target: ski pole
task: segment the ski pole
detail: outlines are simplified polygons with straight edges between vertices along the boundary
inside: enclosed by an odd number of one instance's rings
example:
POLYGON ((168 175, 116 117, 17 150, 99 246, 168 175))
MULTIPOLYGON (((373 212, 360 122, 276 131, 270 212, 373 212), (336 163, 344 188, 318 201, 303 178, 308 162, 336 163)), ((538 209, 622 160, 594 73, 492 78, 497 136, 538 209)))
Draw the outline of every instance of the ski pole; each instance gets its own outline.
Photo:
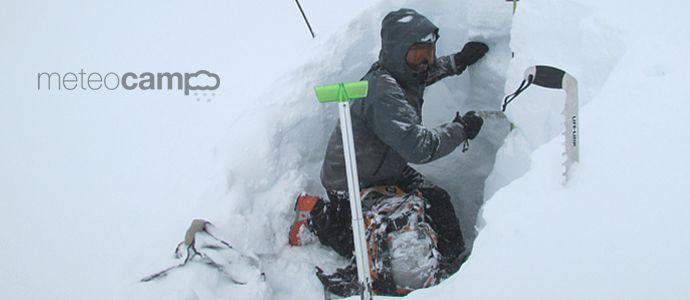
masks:
POLYGON ((314 37, 315 39, 315 35, 303 9, 302 8, 298 0, 295 0, 295 1, 308 28, 313 39, 314 37))
POLYGON ((342 83, 315 87, 315 89, 319 102, 337 102, 339 108, 340 126, 343 144, 344 157, 346 165, 346 171, 352 219, 352 226, 355 250, 356 263, 357 267, 361 299, 365 300, 369 300, 373 299, 372 283, 369 265, 369 260, 368 253, 365 247, 366 243, 366 238, 364 228, 364 222, 362 210, 356 156, 350 111, 350 106, 349 101, 366 97, 368 92, 368 81, 358 81, 360 82, 342 83))

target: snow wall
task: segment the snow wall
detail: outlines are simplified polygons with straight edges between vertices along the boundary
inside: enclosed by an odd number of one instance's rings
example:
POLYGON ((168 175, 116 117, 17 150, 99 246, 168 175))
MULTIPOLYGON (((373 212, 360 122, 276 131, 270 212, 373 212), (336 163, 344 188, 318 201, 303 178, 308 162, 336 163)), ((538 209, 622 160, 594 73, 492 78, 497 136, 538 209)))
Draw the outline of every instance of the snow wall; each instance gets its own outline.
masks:
MULTIPOLYGON (((502 2, 476 3, 469 1, 443 1, 430 5, 424 1, 387 1, 371 8, 324 44, 320 56, 268 87, 265 95, 254 105, 250 105, 228 130, 227 140, 218 147, 216 155, 226 162, 219 169, 215 184, 198 202, 204 208, 200 217, 214 222, 233 246, 261 257, 266 275, 266 286, 231 288, 207 283, 210 275, 201 270, 179 272, 155 286, 135 287, 132 297, 214 298, 231 293, 277 299, 317 299, 322 297, 322 286, 313 273, 317 265, 329 271, 342 266, 347 262, 319 244, 296 248, 287 245, 287 233, 293 218, 293 207, 296 196, 302 191, 323 195, 319 174, 327 140, 337 121, 337 107, 317 103, 313 90, 315 85, 359 80, 377 59, 380 46, 380 23, 387 12, 404 7, 413 8, 425 15, 441 28, 438 49, 439 56, 458 52, 467 41, 476 40, 486 42, 492 48, 486 58, 461 75, 445 79, 426 90, 424 117, 425 126, 435 126, 453 119, 456 111, 463 113, 470 110, 498 110, 502 99, 506 72, 512 54, 508 48, 512 7, 502 2), (186 282, 184 286, 175 283, 186 282)), ((483 202, 484 182, 492 169, 495 154, 511 126, 506 120, 487 120, 482 132, 470 145, 469 151, 462 154, 459 148, 447 157, 433 163, 416 167, 430 179, 450 192, 468 244, 474 240, 477 214, 483 202)), ((166 266, 164 260, 142 267, 142 272, 166 266)))
MULTIPOLYGON (((432 126, 450 119, 455 111, 480 110, 498 110, 504 94, 512 92, 522 79, 524 69, 535 64, 553 65, 564 69, 579 79, 581 106, 585 106, 598 95, 626 49, 626 32, 605 18, 612 9, 590 1, 551 1, 538 0, 521 3, 513 24, 512 5, 504 2, 438 1, 431 5, 427 2, 410 0, 381 3, 366 12, 324 45, 322 55, 274 84, 257 105, 251 106, 228 130, 228 140, 218 147, 217 156, 225 158, 215 185, 199 201, 206 213, 202 217, 212 221, 225 232, 225 238, 238 248, 257 254, 262 260, 266 278, 266 286, 225 291, 217 282, 208 282, 208 276, 180 275, 152 288, 139 286, 132 293, 136 295, 166 295, 186 299, 212 299, 228 293, 273 299, 321 299, 323 288, 312 272, 317 264, 328 271, 345 264, 344 260, 318 244, 295 248, 287 246, 287 231, 293 217, 292 208, 298 192, 323 193, 319 180, 319 171, 327 139, 336 122, 336 107, 318 104, 313 93, 313 85, 358 80, 376 59, 379 47, 380 21, 388 11, 402 7, 414 8, 426 15, 440 27, 439 54, 448 54, 459 50, 467 40, 485 41, 492 47, 489 55, 465 74, 444 80, 428 90, 424 115, 425 125, 432 126)), ((505 124, 488 122, 482 134, 471 143, 469 152, 462 154, 459 150, 438 162, 418 167, 429 178, 451 192, 466 236, 470 242, 474 239, 474 225, 485 226, 477 214, 484 201, 530 170, 534 151, 551 140, 547 152, 558 153, 550 160, 549 173, 531 182, 560 185, 560 141, 556 138, 561 132, 562 93, 533 87, 518 98, 507 113, 516 128, 508 134, 505 124), (506 134, 505 145, 500 149, 495 164, 493 154, 503 143, 506 134)), ((507 249, 483 248, 481 262, 475 262, 474 254, 460 272, 438 287, 415 292, 409 297, 421 299, 481 295, 487 288, 488 272, 481 269, 498 253, 507 249)), ((521 194, 519 189, 513 194, 498 193, 504 198, 539 198, 534 194, 521 194)), ((587 117, 583 116, 583 130, 587 135, 587 117)), ((495 299, 507 298, 496 289, 495 299)), ((503 270, 490 263, 494 274, 503 270)), ((529 252, 516 252, 529 258, 529 252)), ((202 269, 193 274, 204 274, 202 269)), ((498 239, 495 234, 489 241, 498 239)))
POLYGON ((487 195, 495 192, 484 206, 482 215, 486 221, 475 243, 473 255, 457 274, 436 287, 413 292, 408 299, 685 299, 690 298, 690 262, 687 250, 690 246, 690 196, 687 187, 690 177, 687 154, 690 149, 687 96, 690 92, 685 72, 690 64, 688 39, 678 40, 679 34, 688 32, 687 15, 690 5, 687 1, 616 3, 587 0, 558 1, 532 0, 519 2, 511 33, 511 49, 516 53, 507 72, 506 94, 514 91, 528 66, 542 64, 560 67, 577 77, 580 89, 580 140, 581 162, 575 167, 571 181, 562 186, 561 126, 564 92, 531 87, 510 106, 507 113, 516 126, 498 153, 494 171, 487 181, 487 195))

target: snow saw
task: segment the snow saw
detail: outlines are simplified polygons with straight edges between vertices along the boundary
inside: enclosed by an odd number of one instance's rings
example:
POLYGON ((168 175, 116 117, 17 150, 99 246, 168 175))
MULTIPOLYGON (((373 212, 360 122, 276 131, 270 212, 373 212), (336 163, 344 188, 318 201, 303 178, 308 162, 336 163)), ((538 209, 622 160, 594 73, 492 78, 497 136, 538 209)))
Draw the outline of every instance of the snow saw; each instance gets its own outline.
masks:
MULTIPOLYGON (((579 121, 578 116, 579 112, 578 87, 577 80, 571 75, 560 69, 551 66, 535 65, 526 69, 523 80, 515 92, 508 95, 504 98, 501 111, 476 111, 477 115, 481 117, 485 120, 509 120, 505 114, 508 105, 530 86, 533 85, 551 89, 561 89, 566 92, 566 96, 564 109, 562 113, 564 117, 564 126, 563 135, 565 139, 563 156, 564 160, 562 164, 564 168, 563 174, 564 178, 564 185, 570 177, 570 170, 575 163, 579 162, 578 127, 579 121)), ((510 122, 510 130, 516 128, 514 124, 510 122)), ((463 152, 467 149, 468 145, 464 145, 463 152)))
POLYGON ((564 127, 563 134, 565 138, 565 148, 563 153, 564 161, 562 164, 564 168, 563 174, 564 178, 564 184, 568 181, 570 174, 570 170, 575 163, 579 162, 578 125, 579 105, 577 80, 571 75, 560 69, 554 67, 541 65, 536 65, 526 69, 524 78, 517 90, 513 93, 505 97, 502 108, 503 113, 512 101, 532 84, 546 88, 555 89, 561 89, 566 92, 566 96, 564 109, 562 113, 564 117, 564 127))

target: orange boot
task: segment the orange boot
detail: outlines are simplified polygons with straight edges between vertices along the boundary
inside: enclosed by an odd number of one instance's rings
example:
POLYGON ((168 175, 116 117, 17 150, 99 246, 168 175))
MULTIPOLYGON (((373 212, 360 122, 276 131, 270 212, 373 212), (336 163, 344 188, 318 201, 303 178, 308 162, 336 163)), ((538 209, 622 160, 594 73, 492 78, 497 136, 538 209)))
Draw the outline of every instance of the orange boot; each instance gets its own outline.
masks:
POLYGON ((320 199, 316 196, 304 194, 300 194, 297 199, 295 206, 295 210, 296 214, 295 219, 289 233, 289 244, 293 246, 300 246, 309 242, 303 239, 304 235, 308 234, 309 228, 308 220, 309 220, 311 212, 316 204, 320 199))

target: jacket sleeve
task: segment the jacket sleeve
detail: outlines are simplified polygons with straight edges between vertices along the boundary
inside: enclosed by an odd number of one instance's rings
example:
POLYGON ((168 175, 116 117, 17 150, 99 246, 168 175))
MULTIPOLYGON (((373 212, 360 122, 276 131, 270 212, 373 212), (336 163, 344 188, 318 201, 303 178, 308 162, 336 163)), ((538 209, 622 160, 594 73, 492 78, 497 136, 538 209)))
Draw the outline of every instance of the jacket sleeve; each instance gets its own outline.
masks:
POLYGON ((438 57, 435 62, 435 64, 431 65, 429 74, 426 85, 429 86, 437 82, 442 79, 452 75, 458 75, 462 73, 466 68, 457 68, 455 62, 453 55, 448 55, 446 56, 438 57))
POLYGON ((462 125, 454 122, 444 124, 432 129, 427 128, 421 125, 421 118, 407 101, 401 88, 395 84, 385 84, 378 86, 367 101, 371 101, 368 119, 373 132, 385 143, 410 163, 426 163, 447 155, 466 139, 462 125))

